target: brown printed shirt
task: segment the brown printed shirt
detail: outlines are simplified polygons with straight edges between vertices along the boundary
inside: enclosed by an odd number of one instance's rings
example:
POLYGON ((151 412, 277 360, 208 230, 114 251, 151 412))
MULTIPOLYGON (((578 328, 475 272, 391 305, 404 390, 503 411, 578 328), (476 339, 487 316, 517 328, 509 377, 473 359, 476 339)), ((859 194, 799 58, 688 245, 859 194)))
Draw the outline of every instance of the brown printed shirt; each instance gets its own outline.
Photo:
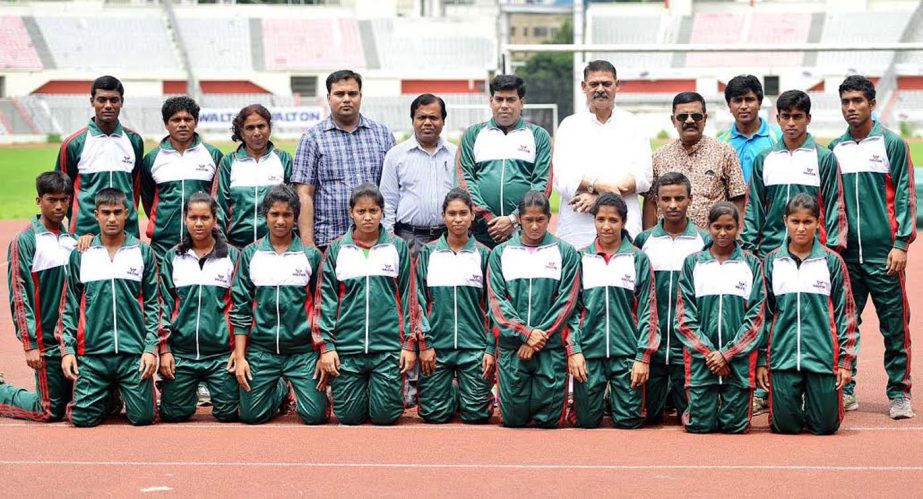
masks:
MULTIPOLYGON (((708 136, 704 137, 689 150, 684 148, 681 141, 677 140, 656 151, 653 156, 653 187, 645 196, 654 196, 658 177, 669 172, 678 172, 688 176, 692 185, 693 201, 688 211, 688 215, 693 222, 703 229, 707 227, 707 216, 712 206, 718 202, 730 200, 746 195, 747 190, 737 154, 732 147, 708 136)), ((663 217, 658 209, 658 218, 663 217)))

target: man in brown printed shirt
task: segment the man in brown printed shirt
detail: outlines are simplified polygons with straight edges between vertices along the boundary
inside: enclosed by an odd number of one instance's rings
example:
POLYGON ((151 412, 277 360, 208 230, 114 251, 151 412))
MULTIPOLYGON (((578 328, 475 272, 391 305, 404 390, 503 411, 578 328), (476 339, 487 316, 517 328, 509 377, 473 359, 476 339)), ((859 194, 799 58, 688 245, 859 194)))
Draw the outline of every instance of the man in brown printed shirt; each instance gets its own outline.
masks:
POLYGON ((680 138, 655 152, 653 156, 653 187, 645 196, 643 214, 644 230, 656 224, 659 218, 655 195, 659 176, 672 171, 683 173, 692 182, 692 202, 688 211, 691 220, 701 228, 706 228, 708 212, 715 203, 729 200, 737 206, 742 220, 747 189, 736 151, 730 146, 703 134, 707 118, 705 99, 697 92, 682 92, 674 97, 672 108, 671 121, 679 134, 680 138))

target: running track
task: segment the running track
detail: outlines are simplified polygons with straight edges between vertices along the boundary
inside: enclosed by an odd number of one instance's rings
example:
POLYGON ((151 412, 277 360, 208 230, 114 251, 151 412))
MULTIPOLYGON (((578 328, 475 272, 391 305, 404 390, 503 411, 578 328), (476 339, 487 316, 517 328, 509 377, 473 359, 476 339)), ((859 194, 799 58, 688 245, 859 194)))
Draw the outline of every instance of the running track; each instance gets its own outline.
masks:
MULTIPOLYGON (((685 434, 676 423, 636 431, 563 429, 554 431, 502 429, 496 426, 423 425, 410 409, 396 427, 307 427, 291 415, 260 427, 216 423, 202 410, 191 423, 134 428, 121 418, 94 429, 73 429, 65 423, 39 424, 0 419, 0 483, 7 494, 23 497, 93 496, 327 496, 331 497, 400 496, 484 496, 488 494, 540 497, 617 496, 649 496, 665 494, 759 496, 923 496, 923 402, 917 401, 918 418, 895 423, 887 417, 881 341, 870 305, 864 317, 862 353, 860 357, 859 411, 848 413, 841 433, 828 437, 770 435, 766 415, 754 418, 752 434, 741 436, 698 436, 685 434)), ((0 301, 0 367, 9 383, 32 387, 32 373, 24 364, 21 347, 13 335, 8 306, 8 286, 4 275, 0 301)), ((912 310, 923 304, 923 250, 911 251, 909 278, 912 310)), ((23 222, 0 222, 0 247, 4 248, 23 222)), ((916 339, 923 337, 923 322, 918 312, 910 322, 916 339)), ((913 371, 921 373, 920 354, 913 360, 913 371)))

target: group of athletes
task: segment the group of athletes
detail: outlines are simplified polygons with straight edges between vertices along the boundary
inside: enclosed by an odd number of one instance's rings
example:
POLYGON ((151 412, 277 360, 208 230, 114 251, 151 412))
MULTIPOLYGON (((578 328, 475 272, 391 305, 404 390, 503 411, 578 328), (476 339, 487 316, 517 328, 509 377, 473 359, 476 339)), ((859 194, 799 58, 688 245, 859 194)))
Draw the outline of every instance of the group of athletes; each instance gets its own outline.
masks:
MULTIPOLYGON (((325 424, 332 412, 341 424, 393 424, 404 412, 404 375, 420 362, 419 415, 425 422, 487 423, 497 400, 504 426, 556 428, 568 420, 582 428, 598 427, 608 412, 615 427, 628 429, 659 421, 667 404, 677 409, 688 432, 748 432, 754 388, 768 389, 773 432, 835 433, 843 418, 843 389, 853 377, 858 346, 857 311, 849 277, 856 272, 837 252, 857 251, 857 262, 884 260, 883 272, 860 270, 898 280, 907 339, 903 262, 892 262, 891 246, 905 250, 916 234, 905 213, 895 213, 895 197, 912 195, 912 166, 905 151, 900 175, 911 180, 909 192, 894 192, 896 139, 880 126, 865 139, 840 138, 834 146, 880 150, 885 186, 857 174, 848 187, 865 196, 860 227, 888 240, 863 246, 864 236, 845 233, 844 186, 839 170, 826 179, 829 150, 809 149, 818 161, 795 161, 804 151, 775 148, 756 157, 753 176, 774 181, 751 186, 746 219, 733 203, 719 202, 710 209, 707 228, 698 228, 686 215, 694 192, 689 178, 675 171, 659 176, 653 190, 663 219, 633 240, 625 228, 629 208, 619 194, 602 193, 591 207, 597 240, 579 251, 548 232, 552 208, 544 192, 526 191, 518 205, 520 231, 491 250, 474 239, 475 204, 466 189, 452 188, 441 205, 446 232, 412 259, 406 243, 383 228, 384 198, 375 184, 359 184, 348 199, 352 227, 322 252, 297 237, 301 199, 289 184, 291 157, 269 142, 270 122, 255 106, 245 107, 234 121, 233 134, 247 146, 225 156, 194 134, 199 109, 189 97, 168 98, 161 111, 170 136, 144 157, 140 137, 117 122, 123 91, 117 79, 103 76, 90 91, 96 119, 62 146, 56 169, 36 178, 38 215, 9 245, 9 275, 14 326, 36 378, 36 392, 0 383, 0 415, 47 421, 68 417, 75 426, 96 426, 123 405, 132 425, 189 420, 196 412, 196 386, 207 384, 216 420, 259 424, 292 410, 307 424, 325 424), (151 246, 139 240, 136 209, 139 197, 150 217, 151 246), (227 173, 232 162, 251 162, 231 179, 227 173), (153 377, 158 371, 163 383, 158 396, 153 377), (275 185, 257 181, 256 176, 277 178, 275 185), (681 367, 660 358, 684 358, 681 367)), ((806 129, 804 104, 795 99, 778 112, 806 129)), ((868 164, 840 165, 844 173, 865 172, 868 164)), ((909 400, 909 364, 902 393, 909 400)))

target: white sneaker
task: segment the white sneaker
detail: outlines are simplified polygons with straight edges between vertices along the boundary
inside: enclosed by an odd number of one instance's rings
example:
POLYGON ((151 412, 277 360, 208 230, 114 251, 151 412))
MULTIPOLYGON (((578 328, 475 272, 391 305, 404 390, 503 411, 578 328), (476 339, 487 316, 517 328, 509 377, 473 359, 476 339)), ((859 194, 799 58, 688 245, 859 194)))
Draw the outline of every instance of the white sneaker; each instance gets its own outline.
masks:
POLYGON ((206 386, 200 384, 197 389, 197 403, 198 407, 209 407, 213 404, 211 402, 210 393, 206 386))
POLYGON ((843 401, 844 411, 854 411, 858 410, 859 406, 857 399, 855 394, 843 394, 843 401))
POLYGON ((890 400, 889 414, 891 418, 896 420, 913 418, 914 416, 910 399, 902 397, 890 400))
POLYGON ((769 412, 769 405, 768 400, 764 398, 754 397, 752 401, 752 416, 755 416, 767 413, 769 412))

